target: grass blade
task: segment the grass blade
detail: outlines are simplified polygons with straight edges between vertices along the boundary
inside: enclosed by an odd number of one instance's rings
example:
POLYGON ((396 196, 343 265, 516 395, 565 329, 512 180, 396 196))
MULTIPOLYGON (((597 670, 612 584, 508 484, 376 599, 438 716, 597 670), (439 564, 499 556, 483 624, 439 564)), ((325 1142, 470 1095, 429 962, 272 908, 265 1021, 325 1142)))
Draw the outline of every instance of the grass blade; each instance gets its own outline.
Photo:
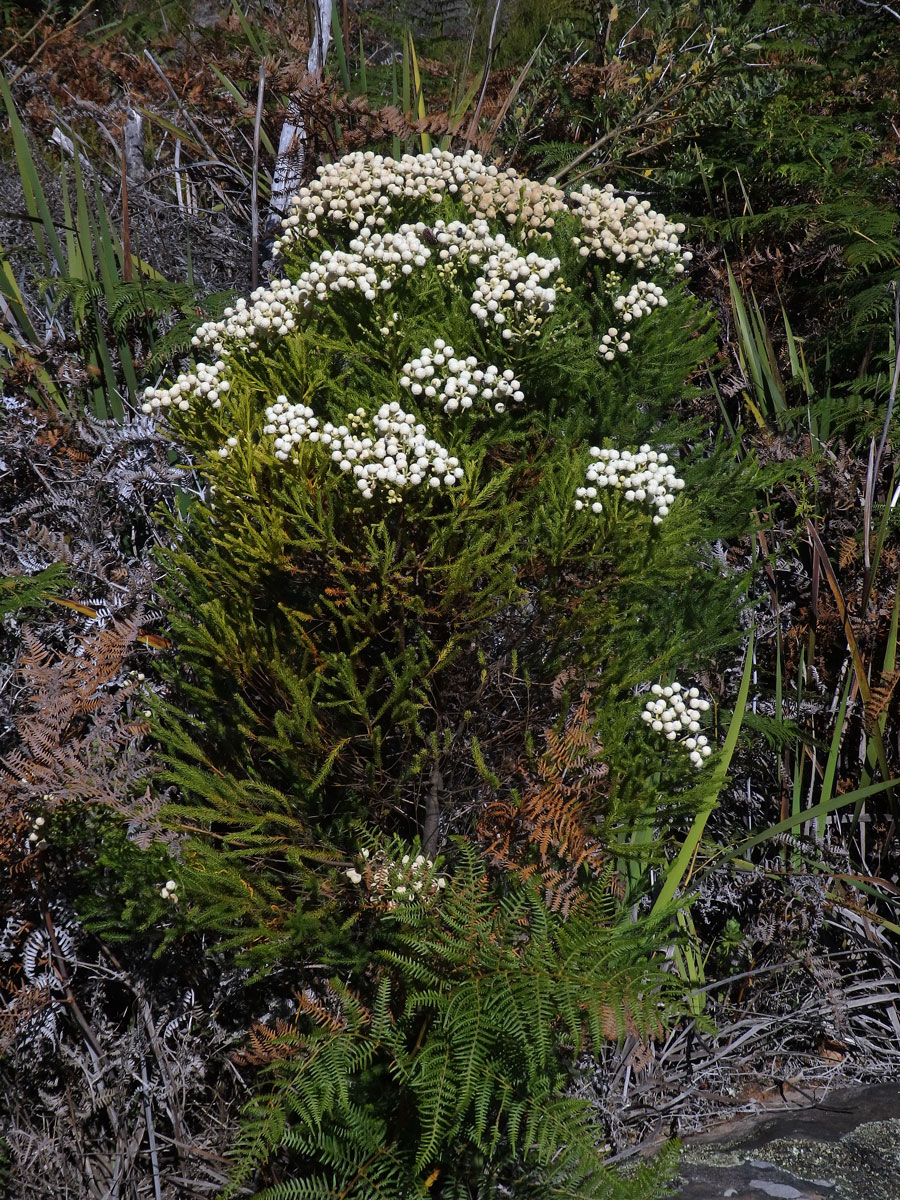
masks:
MULTIPOLYGON (((844 685, 833 732, 821 788, 822 802, 827 803, 833 796, 840 749, 844 731, 846 714, 853 677, 852 672, 848 672, 844 685)), ((815 836, 819 837, 818 828, 815 836)))
POLYGON ((259 273, 259 215, 258 192, 260 134, 266 74, 265 62, 261 61, 259 68, 256 106, 253 137, 253 157, 250 195, 251 205, 251 287, 254 291, 258 287, 259 273))
POLYGON ((403 46, 401 85, 401 93, 403 112, 408 121, 412 119, 410 68, 410 55, 409 51, 410 37, 408 32, 404 35, 403 46))
POLYGON ((48 244, 57 269, 60 273, 65 274, 66 262, 51 214, 36 169, 24 128, 21 123, 9 85, 4 75, 0 71, 0 93, 7 111, 17 164, 26 204, 26 209, 30 217, 39 219, 40 223, 33 222, 36 243, 44 261, 46 275, 51 274, 48 244))
MULTIPOLYGON (((806 526, 815 555, 820 561, 843 623, 845 635, 850 652, 858 688, 864 704, 869 704, 871 691, 866 670, 851 623, 839 582, 817 531, 811 520, 807 518, 806 526)), ((890 781, 888 786, 892 788, 896 780, 891 780, 883 737, 880 729, 877 724, 871 730, 872 746, 883 780, 890 781)), ((896 805, 894 794, 891 790, 888 797, 895 819, 900 815, 894 812, 896 805)))
MULTIPOLYGON (((395 108, 399 106, 400 98, 398 83, 396 57, 392 58, 392 104, 395 108)), ((402 155, 403 151, 401 140, 395 133, 392 137, 392 154, 395 159, 399 159, 402 155)))
POLYGON ((804 822, 821 818, 829 815, 841 808, 862 801, 896 786, 898 779, 888 779, 833 797, 829 801, 820 803, 773 825, 743 840, 735 846, 724 849, 714 860, 714 865, 718 867, 724 863, 743 854, 749 849, 783 833, 788 833, 804 822))
MULTIPOLYGON (((237 104, 242 112, 246 113, 249 106, 248 102, 240 90, 214 63, 209 62, 210 69, 237 104)), ((264 127, 260 123, 259 138, 267 153, 276 158, 276 150, 264 127)))
POLYGON ((362 29, 360 32, 359 76, 360 80, 361 95, 367 96, 368 93, 366 60, 364 47, 362 29))
POLYGON ((346 50, 336 2, 331 4, 331 14, 332 36, 335 48, 342 85, 346 94, 351 92, 351 84, 346 50))
MULTIPOLYGON (((99 230, 97 252, 108 313, 114 311, 119 292, 130 273, 132 265, 132 257, 123 244, 115 240, 98 181, 95 179, 95 197, 99 230)), ((136 403, 139 386, 130 345, 123 336, 119 336, 116 349, 122 373, 131 403, 136 403)), ((123 419, 124 413, 116 390, 112 413, 118 419, 123 419)))
POLYGON ((0 244, 0 295, 5 299, 4 316, 7 322, 11 318, 21 336, 33 346, 37 344, 38 338, 27 312, 24 298, 13 273, 11 264, 4 248, 0 244))
MULTIPOLYGON (((423 87, 413 40, 412 32, 408 32, 408 36, 410 56, 410 61, 415 91, 415 110, 419 121, 426 121, 427 114, 423 91, 423 87)), ((432 141, 430 135, 423 131, 420 136, 422 153, 430 153, 432 146, 432 141)))
POLYGON ((241 29, 256 57, 260 59, 264 58, 264 52, 260 43, 245 16, 237 0, 233 0, 233 10, 239 22, 241 29))
MULTIPOLYGON (((502 123, 515 100, 533 65, 535 60, 547 37, 546 32, 535 48, 504 99, 496 118, 488 133, 488 148, 492 146, 502 123)), ((459 120, 461 121, 462 115, 468 108, 481 85, 484 75, 484 69, 468 93, 459 120)))

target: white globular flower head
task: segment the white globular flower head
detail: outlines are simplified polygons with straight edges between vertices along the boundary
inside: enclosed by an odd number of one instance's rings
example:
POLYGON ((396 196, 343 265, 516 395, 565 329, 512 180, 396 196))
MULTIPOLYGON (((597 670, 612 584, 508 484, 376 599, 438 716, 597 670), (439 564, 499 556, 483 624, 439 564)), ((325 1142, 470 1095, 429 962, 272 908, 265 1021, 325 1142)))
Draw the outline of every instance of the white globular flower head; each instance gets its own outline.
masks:
MULTIPOLYGON (((45 816, 39 815, 33 819, 31 829, 26 839, 26 844, 29 849, 40 850, 46 847, 47 843, 44 836, 46 823, 45 816)), ((41 798, 46 802, 50 801, 54 798, 48 794, 41 798)))
POLYGON ((545 316, 554 310, 558 289, 550 283, 558 274, 561 266, 559 258, 545 259, 533 252, 524 256, 500 234, 495 240, 496 248, 481 262, 482 274, 476 279, 469 309, 483 327, 498 327, 504 338, 539 334, 545 316))
POLYGON ((668 742, 677 742, 689 755, 691 763, 697 768, 702 767, 713 751, 706 736, 700 732, 700 715, 710 709, 710 702, 701 697, 698 687, 685 688, 678 681, 668 685, 653 684, 650 690, 650 698, 645 702, 641 715, 642 720, 653 732, 662 735, 668 742))
POLYGON ((239 297, 232 306, 225 308, 221 320, 203 323, 197 330, 192 340, 193 347, 212 347, 213 353, 220 356, 228 342, 255 341, 261 337, 280 337, 288 335, 296 328, 298 315, 303 311, 306 299, 299 287, 287 279, 274 280, 269 287, 261 287, 252 292, 248 300, 239 297))
POLYGON ((426 902, 435 900, 446 887, 446 877, 437 873, 433 861, 420 853, 414 856, 410 853, 395 858, 383 850, 371 851, 365 848, 361 853, 358 870, 352 867, 343 872, 353 885, 362 884, 368 893, 370 903, 377 907, 392 910, 400 905, 420 901, 426 902))
POLYGON ((472 216, 500 220, 523 231, 524 236, 549 237, 556 215, 566 209, 565 195, 551 179, 542 184, 523 177, 511 168, 503 169, 485 163, 481 155, 471 150, 459 156, 436 148, 431 152, 394 159, 371 152, 356 152, 318 168, 315 178, 291 199, 281 237, 275 242, 275 253, 283 253, 295 241, 315 238, 340 226, 352 231, 383 229, 395 213, 408 218, 427 215, 429 209, 441 204, 447 196, 455 197, 472 216))
POLYGON ((178 882, 170 878, 165 883, 160 890, 160 895, 162 899, 167 900, 173 903, 178 903, 179 899, 177 892, 178 882))
POLYGON ((586 183, 581 189, 568 195, 568 203, 581 219, 581 233, 572 239, 583 257, 593 256, 599 259, 610 259, 619 264, 632 263, 638 270, 659 267, 665 260, 674 261, 674 272, 680 274, 693 255, 681 250, 679 238, 686 231, 683 224, 669 222, 664 215, 653 210, 649 201, 640 201, 633 195, 625 197, 617 195, 612 183, 600 188, 586 183))
MULTIPOLYGON (((638 280, 626 294, 617 297, 613 305, 618 319, 624 326, 629 326, 658 307, 665 308, 669 303, 660 285, 646 280, 638 280)), ((610 326, 600 340, 599 349, 601 357, 607 361, 613 361, 617 354, 626 354, 630 349, 631 334, 628 329, 620 330, 618 326, 610 326)))
POLYGON ((397 278, 408 277, 426 265, 432 252, 424 240, 426 225, 401 224, 396 231, 383 233, 363 227, 349 243, 348 249, 325 250, 298 277, 296 286, 305 303, 326 301, 330 295, 348 291, 360 293, 367 302, 374 302, 380 294, 391 290, 397 278))
POLYGON ((231 388, 226 361, 221 357, 211 363, 198 363, 192 371, 181 373, 169 388, 148 386, 143 393, 142 411, 147 415, 172 407, 186 411, 192 402, 204 401, 214 408, 220 407, 222 396, 231 388))
POLYGON ((637 451, 591 448, 592 461, 586 470, 586 484, 576 490, 575 509, 579 511, 589 508, 595 513, 603 512, 599 496, 603 490, 614 489, 622 493, 628 502, 641 504, 655 510, 652 523, 660 524, 667 515, 678 494, 684 487, 684 481, 677 476, 667 454, 653 450, 649 444, 642 444, 637 451))
POLYGON ((383 491, 389 503, 398 503, 403 490, 424 484, 432 488, 454 487, 465 474, 458 459, 427 435, 426 427, 396 402, 382 405, 371 418, 362 408, 347 416, 345 423, 336 427, 332 422, 321 423, 307 405, 290 403, 282 394, 266 411, 267 424, 262 432, 274 437, 274 457, 283 462, 291 458, 295 447, 305 443, 321 448, 341 471, 354 478, 359 492, 367 501, 383 491))
POLYGON ((496 412, 503 412, 506 402, 520 403, 525 399, 520 384, 510 369, 503 370, 492 364, 480 365, 474 356, 457 357, 455 350, 442 339, 436 339, 431 347, 424 347, 419 356, 404 364, 399 384, 413 396, 441 406, 444 412, 451 413, 472 408, 475 404, 492 406, 496 412))

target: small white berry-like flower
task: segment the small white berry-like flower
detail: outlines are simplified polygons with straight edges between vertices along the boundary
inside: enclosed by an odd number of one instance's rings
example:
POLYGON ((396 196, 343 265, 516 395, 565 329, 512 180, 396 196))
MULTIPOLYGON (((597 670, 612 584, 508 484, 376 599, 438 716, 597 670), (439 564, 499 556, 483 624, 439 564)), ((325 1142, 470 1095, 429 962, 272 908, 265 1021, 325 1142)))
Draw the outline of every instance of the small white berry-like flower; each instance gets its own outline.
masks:
MULTIPOLYGON (((614 489, 623 493, 623 498, 632 503, 641 503, 657 510, 652 521, 657 525, 669 512, 677 492, 683 489, 684 481, 676 476, 674 468, 669 462, 666 454, 653 451, 647 443, 635 451, 590 447, 591 460, 586 472, 586 486, 576 489, 576 510, 582 509, 586 498, 592 499, 597 493, 597 489, 614 489)), ((598 503, 590 505, 595 513, 603 510, 598 503)))
POLYGON ((690 760, 695 767, 700 767, 713 751, 705 735, 700 732, 699 714, 709 708, 709 702, 702 699, 696 687, 685 688, 677 681, 667 685, 653 684, 649 689, 650 698, 645 701, 641 716, 645 724, 655 733, 662 734, 668 742, 679 742, 689 754, 690 760))
POLYGON ((274 457, 282 462, 292 460, 294 447, 306 443, 326 451, 329 460, 336 463, 341 471, 354 476, 356 488, 365 500, 373 499, 377 491, 384 491, 388 504, 399 502, 401 490, 426 482, 431 488, 455 486, 465 473, 457 458, 426 435, 426 427, 418 422, 414 414, 404 412, 396 401, 381 406, 371 418, 361 409, 346 418, 345 423, 336 427, 330 422, 320 423, 308 406, 290 404, 285 396, 279 396, 274 404, 265 410, 267 422, 263 432, 274 437, 274 457))

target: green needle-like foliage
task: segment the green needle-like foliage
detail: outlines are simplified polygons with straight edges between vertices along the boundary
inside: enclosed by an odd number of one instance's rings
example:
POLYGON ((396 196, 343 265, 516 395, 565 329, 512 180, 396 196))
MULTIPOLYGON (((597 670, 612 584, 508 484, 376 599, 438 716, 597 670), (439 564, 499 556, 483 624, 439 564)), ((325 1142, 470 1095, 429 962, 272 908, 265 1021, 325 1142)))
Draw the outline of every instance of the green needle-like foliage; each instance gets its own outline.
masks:
POLYGON ((275 1040, 268 1092, 252 1103, 236 1179, 246 1179, 270 1155, 293 1173, 267 1196, 489 1196, 652 1196, 654 1172, 625 1181, 602 1167, 601 1139, 589 1106, 571 1095, 580 1057, 629 1029, 650 1038, 681 1006, 661 950, 672 938, 672 918, 632 920, 653 864, 663 862, 677 828, 712 797, 701 766, 712 749, 694 717, 650 719, 647 685, 700 663, 737 629, 737 587, 713 558, 711 539, 746 522, 748 479, 717 445, 681 452, 696 430, 689 381, 712 349, 707 318, 679 281, 678 230, 646 207, 597 190, 575 196, 489 169, 478 158, 433 154, 395 164, 360 155, 332 166, 295 205, 281 245, 285 277, 197 331, 198 366, 168 389, 147 389, 144 411, 164 409, 205 488, 172 523, 172 549, 163 553, 173 655, 168 700, 156 704, 155 729, 178 800, 166 811, 185 839, 177 878, 180 920, 299 989, 298 1025, 275 1040))

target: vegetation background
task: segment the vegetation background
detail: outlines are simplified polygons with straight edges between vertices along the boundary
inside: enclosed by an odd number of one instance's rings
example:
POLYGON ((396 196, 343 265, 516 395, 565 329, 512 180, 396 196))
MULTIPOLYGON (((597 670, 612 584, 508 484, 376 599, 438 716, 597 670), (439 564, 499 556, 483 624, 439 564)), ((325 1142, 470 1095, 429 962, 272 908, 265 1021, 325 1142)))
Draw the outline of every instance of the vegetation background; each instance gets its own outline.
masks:
MULTIPOLYGON (((900 1054, 897 983, 898 568, 894 402, 898 376, 897 109, 900 21, 890 6, 846 0, 814 4, 534 5, 510 0, 495 7, 337 5, 324 74, 305 72, 314 12, 274 5, 135 5, 31 12, 3 4, 0 254, 0 501, 3 925, 0 939, 4 1165, 10 1197, 46 1196, 47 1178, 59 1180, 59 1195, 205 1196, 224 1188, 244 1106, 297 1005, 291 989, 215 947, 212 933, 177 929, 142 900, 165 878, 174 834, 160 815, 178 796, 150 784, 158 769, 147 715, 165 699, 170 629, 163 621, 158 548, 171 542, 158 506, 182 517, 203 487, 137 406, 139 388, 181 368, 194 327, 265 277, 270 245, 265 213, 282 122, 302 116, 307 134, 303 171, 358 147, 418 152, 429 138, 480 151, 533 177, 616 184, 689 225, 690 291, 716 315, 717 342, 692 378, 693 396, 679 415, 700 460, 718 444, 716 469, 754 462, 763 473, 743 530, 724 528, 715 552, 749 599, 728 646, 711 630, 702 684, 715 702, 718 729, 741 728, 716 807, 674 818, 675 848, 656 869, 657 892, 690 895, 672 971, 690 1011, 658 1037, 634 1027, 598 1046, 575 1088, 590 1103, 614 1164, 792 1088, 895 1075, 900 1054)), ((243 1193, 288 1177, 278 1157, 243 1193)), ((634 1184, 636 1196, 654 1194, 650 1177, 634 1184)))

